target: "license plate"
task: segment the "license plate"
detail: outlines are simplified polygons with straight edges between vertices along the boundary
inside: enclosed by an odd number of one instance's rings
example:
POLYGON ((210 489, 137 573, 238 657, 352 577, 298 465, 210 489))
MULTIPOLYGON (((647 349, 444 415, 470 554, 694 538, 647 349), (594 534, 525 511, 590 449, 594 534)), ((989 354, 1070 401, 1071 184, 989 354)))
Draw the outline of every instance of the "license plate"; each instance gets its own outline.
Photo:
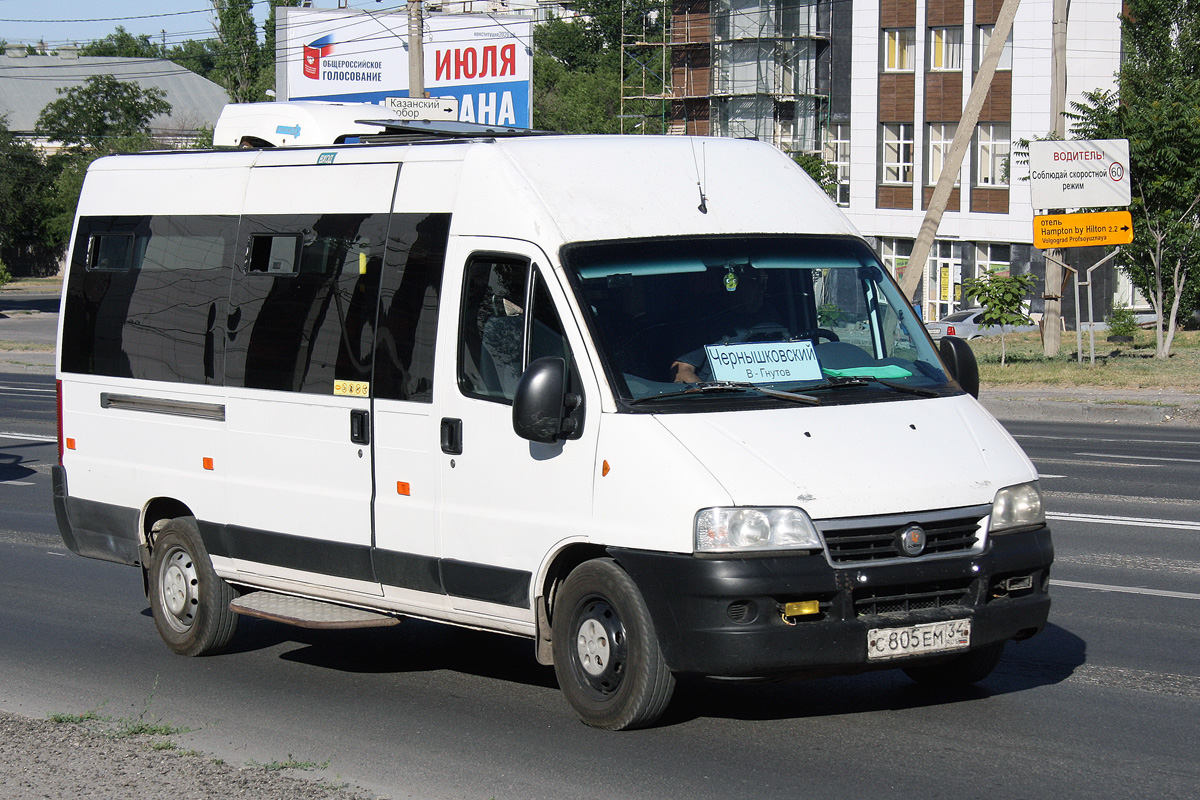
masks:
POLYGON ((927 654, 964 649, 970 646, 971 619, 959 619, 905 627, 873 629, 869 630, 867 640, 869 660, 883 660, 921 654, 927 654))

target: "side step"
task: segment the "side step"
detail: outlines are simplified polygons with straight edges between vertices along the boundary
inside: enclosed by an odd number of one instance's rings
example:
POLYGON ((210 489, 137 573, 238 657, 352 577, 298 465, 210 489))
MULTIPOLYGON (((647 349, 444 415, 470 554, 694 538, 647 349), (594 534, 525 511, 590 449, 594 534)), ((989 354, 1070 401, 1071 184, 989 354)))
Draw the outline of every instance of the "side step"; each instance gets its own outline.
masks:
POLYGON ((255 591, 236 598, 229 605, 230 610, 238 614, 266 619, 306 628, 325 629, 343 629, 392 626, 400 623, 400 618, 393 616, 316 600, 264 591, 255 591))

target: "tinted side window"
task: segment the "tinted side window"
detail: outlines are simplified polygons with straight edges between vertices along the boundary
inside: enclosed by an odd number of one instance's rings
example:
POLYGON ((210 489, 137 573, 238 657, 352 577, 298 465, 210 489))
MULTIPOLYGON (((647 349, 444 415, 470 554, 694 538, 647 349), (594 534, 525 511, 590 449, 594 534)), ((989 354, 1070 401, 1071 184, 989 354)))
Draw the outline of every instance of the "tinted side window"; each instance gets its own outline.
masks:
POLYGON ((233 216, 151 216, 143 217, 90 217, 81 219, 70 266, 62 346, 63 371, 110 376, 187 383, 220 383, 222 378, 222 338, 237 222, 233 216))
POLYGON ((526 260, 478 255, 467 267, 464 283, 464 297, 460 320, 459 343, 459 384, 463 394, 503 402, 511 402, 523 367, 526 291, 529 264, 526 260))
POLYGON ((243 247, 243 269, 236 271, 231 294, 228 328, 226 382, 229 386, 333 394, 336 381, 369 382, 378 296, 388 224, 388 214, 254 215, 243 217, 240 237, 243 247))
POLYGON ((439 301, 451 216, 447 214, 394 214, 391 219, 381 295, 380 325, 378 333, 373 391, 380 398, 425 402, 432 402, 434 352, 439 301))
POLYGON ((459 385, 464 394, 502 402, 512 402, 519 379, 529 362, 547 356, 563 358, 571 368, 572 384, 577 384, 570 348, 560 319, 540 273, 525 260, 490 256, 474 258, 467 268, 463 309, 460 321, 459 360, 459 385))

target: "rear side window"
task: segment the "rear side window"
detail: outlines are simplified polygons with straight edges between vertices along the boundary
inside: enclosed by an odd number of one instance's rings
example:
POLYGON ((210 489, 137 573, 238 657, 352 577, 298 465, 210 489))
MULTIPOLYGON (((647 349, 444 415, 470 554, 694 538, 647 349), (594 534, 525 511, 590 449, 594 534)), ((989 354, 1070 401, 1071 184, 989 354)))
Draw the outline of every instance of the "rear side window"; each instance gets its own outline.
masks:
POLYGON ((81 217, 69 270, 62 339, 62 370, 69 372, 184 383, 213 384, 222 382, 223 329, 237 227, 236 216, 206 216, 81 217))
POLYGON ((231 292, 227 337, 226 383, 231 386, 328 394, 345 393, 340 387, 359 387, 370 382, 378 298, 389 220, 389 214, 323 214, 325 215, 243 216, 241 236, 245 244, 244 269, 236 271, 231 292))

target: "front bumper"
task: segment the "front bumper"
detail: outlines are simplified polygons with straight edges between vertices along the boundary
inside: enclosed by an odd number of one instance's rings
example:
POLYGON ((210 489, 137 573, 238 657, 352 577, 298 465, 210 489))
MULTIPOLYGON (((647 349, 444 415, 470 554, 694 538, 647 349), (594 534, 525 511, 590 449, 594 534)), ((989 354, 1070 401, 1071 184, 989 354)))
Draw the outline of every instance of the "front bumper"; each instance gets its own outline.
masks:
POLYGON ((1050 608, 1048 586, 1053 550, 1049 528, 992 537, 984 554, 834 569, 821 554, 739 558, 709 558, 614 548, 609 552, 633 578, 645 598, 667 662, 672 671, 726 677, 754 677, 803 672, 847 672, 895 666, 928 656, 878 662, 867 659, 867 631, 873 629, 965 618, 972 619, 971 648, 1034 635, 1044 627, 1050 608), (819 600, 820 614, 784 619, 780 611, 784 602, 819 600), (1030 577, 1028 589, 1007 590, 1008 579, 1030 577))

